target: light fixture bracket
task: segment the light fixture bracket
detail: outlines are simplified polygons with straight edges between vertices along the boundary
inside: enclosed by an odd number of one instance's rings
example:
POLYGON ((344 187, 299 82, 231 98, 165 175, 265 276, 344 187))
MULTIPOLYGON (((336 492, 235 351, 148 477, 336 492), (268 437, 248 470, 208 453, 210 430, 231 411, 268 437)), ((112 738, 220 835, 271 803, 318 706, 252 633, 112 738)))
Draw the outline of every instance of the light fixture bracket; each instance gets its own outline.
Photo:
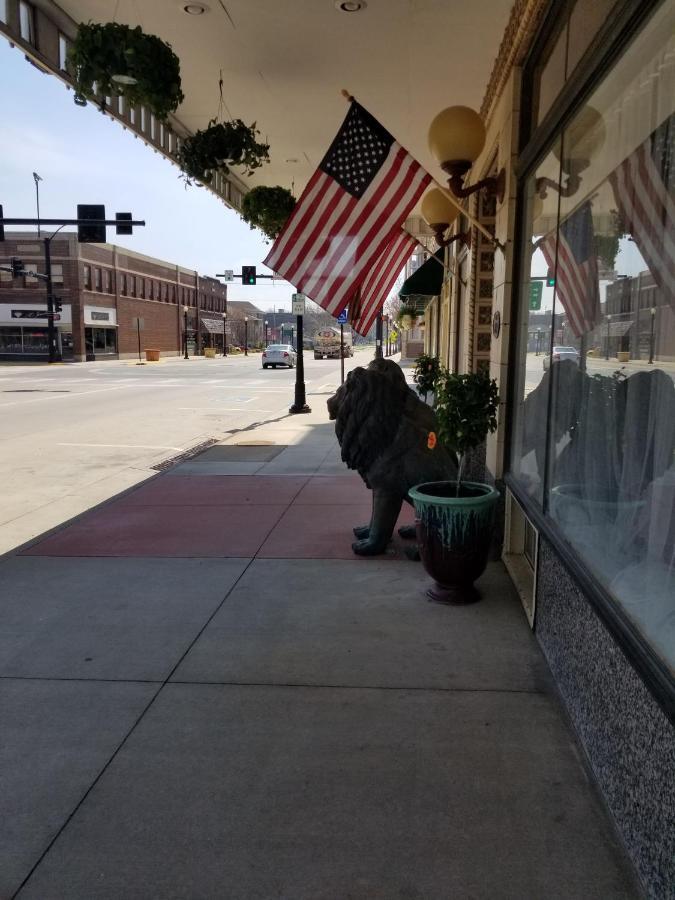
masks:
POLYGON ((458 240, 462 242, 468 250, 471 245, 471 231, 460 232, 448 238, 444 236, 448 227, 448 223, 430 223, 429 227, 433 230, 435 239, 441 248, 449 245, 458 240))
POLYGON ((444 163, 440 166, 449 176, 448 182, 451 190, 457 198, 463 199, 481 190, 485 190, 489 196, 495 196, 499 204, 503 202, 505 190, 506 173, 503 167, 496 176, 489 176, 468 187, 464 187, 464 177, 472 166, 472 162, 465 160, 452 160, 444 163))

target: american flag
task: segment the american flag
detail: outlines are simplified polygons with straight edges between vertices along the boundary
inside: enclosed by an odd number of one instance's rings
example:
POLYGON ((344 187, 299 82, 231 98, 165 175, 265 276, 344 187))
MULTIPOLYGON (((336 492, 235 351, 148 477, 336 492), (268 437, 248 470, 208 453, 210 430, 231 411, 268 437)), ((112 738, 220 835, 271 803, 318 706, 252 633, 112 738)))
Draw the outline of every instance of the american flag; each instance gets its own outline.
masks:
POLYGON ((673 155, 675 140, 675 116, 670 116, 635 150, 625 159, 609 177, 619 209, 625 224, 655 280, 664 293, 667 302, 675 307, 675 170, 673 155))
POLYGON ((336 317, 346 306, 356 289, 368 274, 430 182, 431 177, 374 117, 353 100, 349 111, 333 143, 309 182, 289 219, 263 263, 336 317))
POLYGON ((367 335, 390 292, 399 274, 416 245, 415 239, 405 231, 401 231, 393 237, 362 282, 349 302, 350 318, 353 329, 363 336, 367 335))
POLYGON ((554 269, 557 249, 557 267, 555 271, 556 293, 565 311, 570 327, 577 338, 592 330, 600 319, 600 297, 592 215, 590 202, 586 201, 566 219, 560 225, 557 236, 555 230, 539 245, 549 267, 554 269))

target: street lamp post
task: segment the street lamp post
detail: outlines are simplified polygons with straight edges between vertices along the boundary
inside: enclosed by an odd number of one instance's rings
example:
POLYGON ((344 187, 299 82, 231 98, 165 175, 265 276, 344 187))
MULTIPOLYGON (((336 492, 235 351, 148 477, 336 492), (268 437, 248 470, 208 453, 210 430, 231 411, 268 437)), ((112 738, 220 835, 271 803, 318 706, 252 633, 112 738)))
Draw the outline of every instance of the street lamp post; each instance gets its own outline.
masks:
POLYGON ((267 346, 268 342, 268 320, 264 320, 265 338, 265 346, 267 346))
POLYGON ((37 226, 37 233, 38 237, 41 237, 40 222, 39 191, 39 182, 44 179, 37 173, 33 171, 33 177, 35 182, 36 192, 37 216, 38 221, 37 226))
POLYGON ((248 316, 244 316, 245 327, 245 331, 244 352, 247 357, 248 353, 248 316))
POLYGON ((188 307, 184 305, 183 309, 184 313, 184 359, 189 360, 188 349, 188 307))
POLYGON ((227 312, 223 312, 223 356, 227 356, 227 312))
POLYGON ((612 317, 609 313, 606 318, 607 318, 607 337, 606 354, 605 359, 609 361, 610 345, 610 324, 612 317))
POLYGON ((651 306, 650 313, 651 317, 650 340, 650 348, 648 364, 653 364, 654 360, 655 328, 655 322, 656 308, 651 306))
POLYGON ((538 356, 540 355, 541 333, 541 329, 539 327, 536 332, 536 350, 535 355, 538 356))

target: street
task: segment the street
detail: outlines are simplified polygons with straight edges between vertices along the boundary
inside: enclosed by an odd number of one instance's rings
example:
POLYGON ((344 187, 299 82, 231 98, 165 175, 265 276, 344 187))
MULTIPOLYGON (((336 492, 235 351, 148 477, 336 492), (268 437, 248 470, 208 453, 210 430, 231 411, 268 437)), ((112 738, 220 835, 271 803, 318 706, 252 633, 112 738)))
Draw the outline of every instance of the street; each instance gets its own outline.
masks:
MULTIPOLYGON (((170 358, 140 366, 129 360, 58 365, 0 365, 0 475, 4 487, 0 515, 0 554, 7 551, 153 475, 157 465, 204 442, 252 425, 286 416, 294 399, 295 369, 261 370, 261 354, 208 358, 170 358)), ((311 408, 323 406, 340 382, 340 360, 316 360, 306 351, 304 357, 307 401, 311 408)), ((362 348, 345 361, 345 371, 371 361, 373 348, 362 348)))

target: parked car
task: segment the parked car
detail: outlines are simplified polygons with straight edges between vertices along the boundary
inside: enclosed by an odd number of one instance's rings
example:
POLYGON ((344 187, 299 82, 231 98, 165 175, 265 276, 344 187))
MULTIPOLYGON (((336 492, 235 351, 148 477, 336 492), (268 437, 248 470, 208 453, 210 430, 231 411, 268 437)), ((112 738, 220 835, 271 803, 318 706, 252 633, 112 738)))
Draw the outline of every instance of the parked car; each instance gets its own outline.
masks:
POLYGON ((563 360, 569 360, 578 364, 580 357, 579 351, 575 348, 570 346, 554 346, 550 358, 547 354, 543 359, 543 368, 546 372, 552 362, 557 362, 563 360))
POLYGON ((274 344, 268 346, 262 355, 262 366, 265 370, 269 367, 276 368, 279 364, 290 368, 294 368, 296 364, 297 356, 295 351, 290 344, 274 344))

